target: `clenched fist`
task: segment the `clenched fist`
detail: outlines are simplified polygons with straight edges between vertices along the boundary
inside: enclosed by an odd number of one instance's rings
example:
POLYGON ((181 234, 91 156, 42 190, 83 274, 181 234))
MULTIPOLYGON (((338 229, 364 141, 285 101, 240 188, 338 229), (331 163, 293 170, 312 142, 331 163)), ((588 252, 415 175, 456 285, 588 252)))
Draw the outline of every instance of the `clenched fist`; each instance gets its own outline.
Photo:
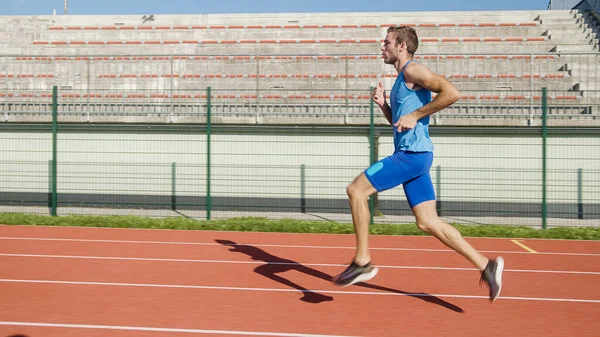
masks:
POLYGON ((381 82, 379 82, 377 86, 373 89, 372 93, 372 97, 373 101, 379 105, 381 107, 383 107, 386 101, 386 95, 385 91, 381 82))
POLYGON ((413 115, 409 114, 407 115, 401 116, 398 121, 393 125, 397 127, 397 132, 402 132, 407 131, 414 128, 417 124, 417 120, 413 115))

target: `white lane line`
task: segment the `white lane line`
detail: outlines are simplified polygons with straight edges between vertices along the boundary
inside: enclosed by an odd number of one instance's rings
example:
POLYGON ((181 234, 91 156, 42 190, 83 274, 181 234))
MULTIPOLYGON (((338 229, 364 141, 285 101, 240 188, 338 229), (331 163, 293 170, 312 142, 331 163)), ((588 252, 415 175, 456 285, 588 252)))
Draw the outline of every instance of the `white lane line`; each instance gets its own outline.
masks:
MULTIPOLYGON (((300 290, 293 289, 273 288, 230 287, 220 286, 183 285, 165 284, 131 283, 103 282, 64 281, 52 280, 37 280, 15 279, 0 279, 0 282, 7 283, 22 283, 45 284, 72 285, 112 286, 117 287, 137 287, 160 288, 196 289, 221 290, 248 291, 275 292, 299 292, 300 290)), ((304 290, 301 292, 310 293, 334 294, 349 295, 368 295, 391 296, 431 297, 446 298, 485 299, 489 299, 489 296, 469 295, 442 294, 406 293, 395 292, 353 291, 317 290, 304 290)), ((586 299, 556 298, 520 297, 510 296, 506 297, 500 296, 500 299, 508 300, 527 301, 573 302, 586 303, 600 303, 600 300, 586 299)))
MULTIPOLYGON (((310 263, 274 262, 256 261, 217 260, 197 259, 182 259, 160 258, 119 257, 101 256, 58 255, 32 254, 6 254, 0 253, 0 257, 14 257, 37 258, 62 259, 82 259, 124 261, 141 261, 164 262, 189 263, 206 263, 241 264, 264 265, 262 264, 316 267, 346 267, 346 264, 310 263)), ((389 265, 378 265, 377 268, 398 269, 442 270, 459 271, 477 271, 477 268, 447 267, 421 266, 389 265)), ((600 272, 586 271, 543 270, 513 269, 505 269, 504 272, 537 273, 572 274, 595 275, 600 275, 600 272)))
POLYGON ((11 326, 44 327, 58 328, 79 329, 112 330, 143 331, 177 333, 200 334, 214 334, 231 335, 254 336, 266 336, 289 337, 352 337, 350 336, 329 335, 315 334, 307 334, 275 332, 262 332, 244 331, 222 330, 187 329, 179 328, 160 328, 150 327, 128 326, 93 325, 75 324, 59 324, 51 323, 29 322, 5 322, 1 321, 0 325, 11 326))
MULTIPOLYGON (((263 247, 286 248, 328 249, 346 249, 355 250, 355 246, 325 246, 303 245, 287 245, 250 243, 225 245, 217 243, 207 242, 163 241, 126 240, 111 240, 87 239, 44 238, 17 237, 0 237, 0 240, 46 241, 82 242, 109 243, 145 244, 168 245, 188 245, 211 246, 246 246, 263 247)), ((434 252, 450 252, 454 253, 456 251, 448 249, 405 248, 386 247, 371 247, 370 250, 395 251, 411 251, 434 252)), ((580 253, 558 252, 537 252, 537 255, 555 255, 578 256, 600 256, 600 253, 580 253)), ((518 251, 479 250, 484 253, 515 254, 531 254, 530 252, 518 251)))

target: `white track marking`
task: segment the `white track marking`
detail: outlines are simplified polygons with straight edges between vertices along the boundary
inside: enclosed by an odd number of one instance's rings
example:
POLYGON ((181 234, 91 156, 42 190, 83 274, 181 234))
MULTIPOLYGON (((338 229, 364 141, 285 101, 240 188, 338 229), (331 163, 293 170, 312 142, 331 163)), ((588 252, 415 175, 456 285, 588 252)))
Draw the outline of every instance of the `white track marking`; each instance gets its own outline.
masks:
MULTIPOLYGON (((154 288, 165 288, 214 290, 237 291, 278 292, 299 292, 301 291, 296 289, 236 287, 214 286, 190 285, 160 284, 134 283, 100 282, 64 281, 54 280, 37 280, 15 279, 0 279, 0 282, 7 283, 51 284, 60 285, 106 286, 111 287, 131 287, 154 288)), ((484 299, 488 300, 489 296, 469 295, 443 294, 404 293, 391 292, 357 291, 314 290, 305 290, 301 292, 310 293, 349 295, 363 295, 396 296, 427 297, 452 298, 477 299, 484 299)), ((600 300, 588 299, 554 298, 525 297, 507 296, 500 296, 499 299, 507 300, 526 301, 572 302, 583 303, 600 303, 600 300)))
MULTIPOLYGON (((211 246, 228 246, 217 243, 207 242, 161 241, 127 240, 110 240, 88 239, 43 238, 21 237, 0 237, 0 240, 13 240, 36 241, 53 241, 76 242, 116 243, 139 244, 174 245, 188 245, 211 246)), ((261 247, 284 248, 328 249, 344 249, 355 250, 355 246, 325 246, 303 245, 287 245, 271 244, 249 243, 238 243, 230 246, 248 246, 261 247)), ((370 250, 395 251, 411 251, 434 252, 450 252, 455 253, 455 251, 450 249, 433 249, 419 248, 371 247, 370 250)), ((592 253, 587 253, 537 252, 536 255, 555 255, 578 256, 600 256, 600 254, 592 253)), ((485 250, 480 250, 480 252, 485 253, 512 254, 524 254, 531 255, 531 252, 519 251, 507 251, 485 250)))
POLYGON ((154 332, 177 333, 200 334, 242 335, 243 336, 266 336, 289 337, 351 337, 349 336, 342 336, 315 334, 309 334, 269 332, 236 331, 228 330, 214 330, 194 329, 172 328, 141 327, 137 326, 121 326, 99 325, 67 324, 44 323, 36 322, 0 322, 0 325, 11 326, 42 327, 57 328, 80 329, 107 330, 145 331, 154 332))
MULTIPOLYGON (((100 256, 61 255, 29 254, 6 254, 0 253, 0 257, 14 257, 37 258, 62 259, 87 259, 98 260, 131 261, 173 262, 178 263, 205 263, 242 264, 263 265, 261 264, 298 266, 317 267, 345 267, 345 264, 309 263, 274 262, 256 261, 217 260, 197 259, 183 259, 161 258, 122 257, 100 256)), ((447 267, 421 266, 389 265, 377 265, 378 268, 395 269, 409 269, 432 270, 467 271, 479 271, 475 268, 447 267)), ((600 275, 600 272, 584 271, 543 270, 513 269, 505 269, 504 272, 538 273, 573 274, 596 275, 600 275)))

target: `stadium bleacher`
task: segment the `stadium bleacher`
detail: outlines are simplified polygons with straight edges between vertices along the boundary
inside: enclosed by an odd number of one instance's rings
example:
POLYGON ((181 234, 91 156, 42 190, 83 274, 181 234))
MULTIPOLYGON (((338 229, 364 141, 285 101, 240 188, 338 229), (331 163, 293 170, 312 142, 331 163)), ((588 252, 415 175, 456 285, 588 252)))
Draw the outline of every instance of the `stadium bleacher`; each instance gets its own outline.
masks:
MULTIPOLYGON (((5 52, 0 58, 0 81, 4 84, 0 94, 0 107, 5 121, 37 120, 47 114, 53 85, 58 87, 62 115, 75 121, 97 119, 123 121, 168 116, 167 122, 186 121, 195 116, 200 123, 206 108, 206 86, 213 89, 215 113, 241 117, 222 120, 239 122, 261 114, 261 119, 285 116, 288 123, 362 123, 369 112, 369 88, 380 81, 390 88, 396 76, 394 69, 380 61, 380 46, 388 26, 412 25, 421 37, 416 59, 451 80, 464 95, 437 123, 495 123, 521 125, 541 114, 541 88, 547 88, 551 115, 556 116, 556 123, 595 123, 600 113, 600 87, 598 80, 600 58, 596 25, 583 13, 571 10, 534 11, 370 13, 195 15, 155 15, 151 21, 145 16, 75 16, 0 17, 0 44, 5 52)), ((257 117, 246 122, 257 123, 257 117)))

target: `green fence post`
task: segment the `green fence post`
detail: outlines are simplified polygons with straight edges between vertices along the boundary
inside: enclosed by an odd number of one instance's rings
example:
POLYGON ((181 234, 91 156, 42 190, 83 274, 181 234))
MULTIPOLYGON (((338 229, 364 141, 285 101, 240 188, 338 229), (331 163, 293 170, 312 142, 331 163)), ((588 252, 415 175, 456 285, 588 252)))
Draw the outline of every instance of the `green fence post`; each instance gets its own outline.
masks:
POLYGON ((306 213, 306 206, 305 187, 305 164, 301 164, 300 171, 301 169, 301 198, 300 203, 301 209, 301 213, 306 213))
POLYGON ((47 202, 47 206, 50 211, 52 209, 53 191, 53 183, 54 179, 53 168, 53 161, 51 158, 48 162, 48 185, 47 202))
POLYGON ((176 193, 176 162, 173 162, 171 166, 172 184, 172 188, 171 205, 171 209, 175 212, 177 208, 176 193))
POLYGON ((442 211, 441 190, 441 166, 437 164, 436 169, 436 208, 438 215, 438 216, 442 216, 442 211))
POLYGON ((57 213, 57 137, 58 129, 57 112, 58 108, 57 95, 57 86, 53 86, 52 105, 52 184, 51 191, 52 189, 51 206, 51 215, 56 217, 57 213))
POLYGON ((583 186, 583 175, 582 168, 579 168, 578 171, 577 185, 578 205, 577 203, 578 211, 578 219, 583 219, 584 217, 583 202, 583 190, 582 192, 583 186))
POLYGON ((207 87, 207 105, 206 128, 207 156, 206 161, 207 162, 206 167, 207 180, 206 195, 206 212, 207 220, 211 220, 211 202, 212 204, 211 195, 211 130, 211 87, 207 87))
POLYGON ((543 86, 542 91, 542 228, 546 230, 547 224, 547 88, 543 86))
MULTIPOLYGON (((374 101, 370 98, 370 131, 369 135, 370 151, 370 165, 376 162, 375 151, 375 146, 374 123, 374 101)), ((375 196, 371 195, 369 199, 370 219, 370 224, 374 223, 373 219, 374 215, 375 207, 374 208, 375 196)), ((370 87, 369 98, 374 88, 374 87, 370 87)))

